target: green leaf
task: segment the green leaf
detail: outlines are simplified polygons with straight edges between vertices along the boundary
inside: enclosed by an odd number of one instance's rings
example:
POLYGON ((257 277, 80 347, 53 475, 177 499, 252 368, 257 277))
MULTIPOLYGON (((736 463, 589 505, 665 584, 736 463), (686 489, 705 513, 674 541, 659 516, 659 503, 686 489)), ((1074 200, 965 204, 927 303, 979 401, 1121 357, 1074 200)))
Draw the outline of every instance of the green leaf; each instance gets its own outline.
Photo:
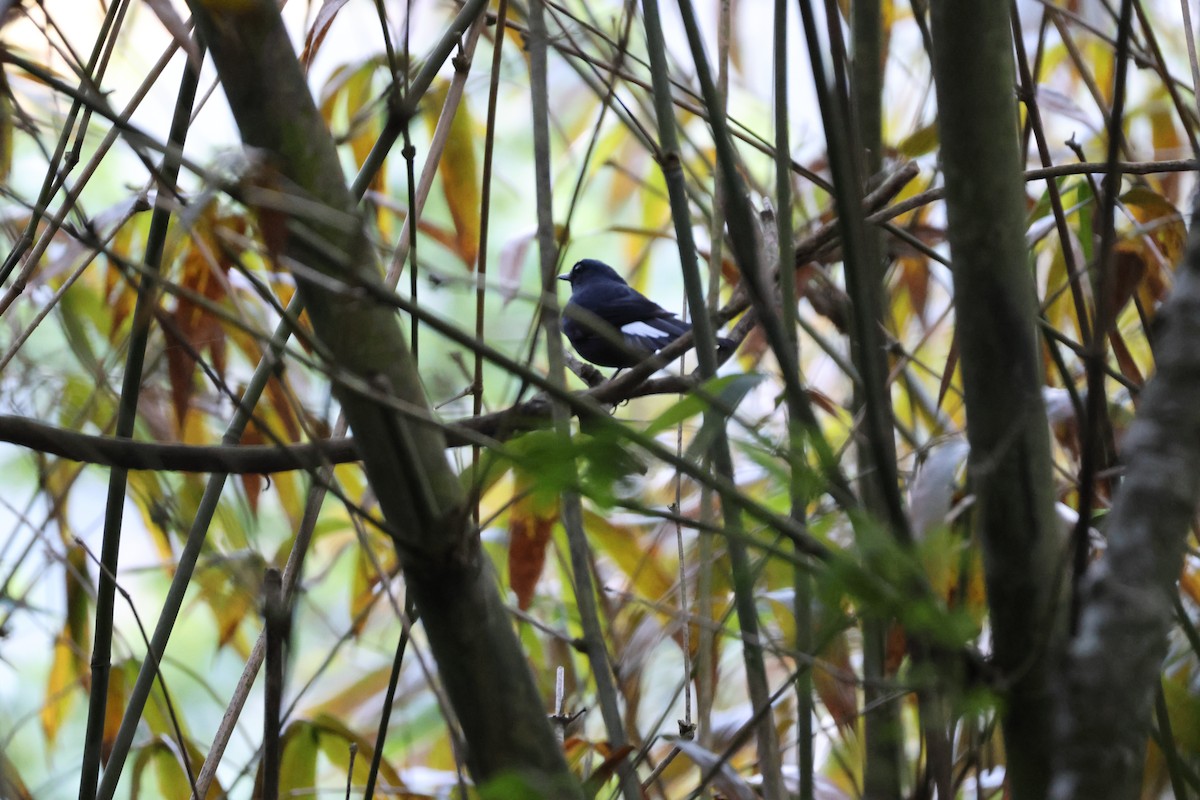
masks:
POLYGON ((320 730, 307 720, 297 720, 289 725, 283 732, 281 745, 279 797, 297 796, 309 793, 316 783, 316 767, 319 750, 320 730))
POLYGON ((704 382, 697 392, 683 397, 650 423, 646 430, 648 435, 655 435, 669 429, 703 412, 709 407, 709 402, 701 395, 714 397, 719 407, 732 409, 737 407, 752 388, 762 381, 764 376, 758 373, 744 373, 717 377, 704 382))

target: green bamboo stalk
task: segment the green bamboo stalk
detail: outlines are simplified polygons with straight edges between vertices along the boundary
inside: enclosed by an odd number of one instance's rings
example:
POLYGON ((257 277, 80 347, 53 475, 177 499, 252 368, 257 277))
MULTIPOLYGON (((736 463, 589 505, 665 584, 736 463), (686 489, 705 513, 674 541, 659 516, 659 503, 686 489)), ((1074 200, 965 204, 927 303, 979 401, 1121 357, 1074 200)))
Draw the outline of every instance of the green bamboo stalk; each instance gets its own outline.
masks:
MULTIPOLYGON (((666 46, 656 0, 644 0, 643 9, 660 142, 656 155, 667 186, 689 306, 701 312, 692 316, 697 346, 696 352, 701 378, 710 378, 716 374, 716 337, 711 320, 702 310, 707 307, 692 230, 691 216, 682 169, 666 55, 666 46)), ((761 714, 756 725, 759 766, 766 800, 780 800, 784 796, 779 749, 771 709, 771 694, 767 678, 754 593, 752 571, 746 549, 738 539, 730 537, 727 544, 730 559, 739 625, 744 636, 742 648, 750 700, 755 711, 761 714)), ((704 413, 703 426, 715 434, 710 454, 715 472, 732 482, 733 463, 722 415, 709 407, 704 413)), ((741 531, 741 516, 734 507, 722 505, 725 527, 733 534, 741 531)), ((754 268, 756 264, 742 262, 743 271, 754 268)))
MULTIPOLYGON (((88 720, 85 734, 79 792, 80 800, 90 800, 95 795, 103 742, 110 670, 117 569, 128 471, 114 467, 110 473, 103 529, 95 617, 88 720)), ((169 205, 159 205, 154 209, 147 237, 144 271, 136 299, 114 435, 119 438, 131 438, 135 425, 146 349, 158 296, 156 275, 160 270, 170 217, 169 205)), ((168 140, 169 153, 165 156, 161 172, 162 188, 168 190, 174 188, 180 169, 180 159, 171 153, 182 153, 199 78, 199 67, 189 62, 184 67, 168 140)), ((153 676, 155 661, 148 658, 144 665, 153 676)))
MULTIPOLYGON (((776 220, 782 320, 797 366, 800 358, 794 261, 794 246, 788 90, 787 0, 776 0, 773 26, 776 220)), ((795 684, 797 703, 796 716, 797 762, 800 800, 812 800, 814 791, 813 716, 814 712, 812 670, 810 664, 796 670, 795 684)), ((805 453, 805 432, 801 417, 790 405, 787 419, 788 443, 790 516, 797 524, 804 525, 807 519, 808 493, 805 489, 805 473, 808 469, 805 453)), ((793 569, 794 648, 801 657, 815 655, 812 648, 812 571, 804 565, 806 555, 796 551, 797 564, 793 569)))
MULTIPOLYGON (((543 298, 540 323, 545 331, 550 381, 566 391, 565 360, 558 306, 555 293, 558 253, 553 216, 547 66, 547 37, 542 0, 531 0, 529 6, 529 28, 528 49, 530 65, 538 247, 543 298)), ((597 606, 591 565, 592 559, 583 525, 581 501, 577 491, 564 491, 561 496, 560 517, 567 536, 576 603, 599 706, 609 741, 615 751, 627 745, 611 663, 597 606)), ((639 800, 641 793, 635 770, 626 758, 616 764, 621 791, 627 800, 639 800)), ((562 402, 553 402, 554 428, 561 437, 570 438, 570 412, 562 402)), ((574 473, 574 464, 566 467, 574 473)))
POLYGON ((1067 601, 1062 589, 1063 544, 1056 527, 1048 429, 1043 406, 1035 290, 1025 238, 1025 212, 1016 105, 1013 95, 1015 69, 1007 3, 971 4, 937 0, 931 4, 934 72, 954 286, 954 303, 971 452, 968 471, 977 497, 974 527, 982 543, 995 661, 1007 685, 1002 712, 1009 788, 1015 800, 1046 797, 1054 748, 1053 692, 1059 655, 1065 639, 1067 601))
POLYGON ((447 692, 457 710, 469 746, 468 766, 479 783, 513 769, 542 785, 571 794, 578 792, 542 711, 542 703, 508 619, 489 561, 483 557, 462 486, 444 456, 441 429, 414 423, 377 398, 381 394, 418 409, 428 409, 418 373, 380 280, 351 194, 343 182, 337 156, 309 92, 274 4, 268 0, 229 7, 195 1, 192 5, 197 27, 209 46, 245 144, 272 154, 272 163, 301 196, 316 200, 326 211, 294 214, 284 221, 288 232, 278 258, 297 267, 297 285, 318 339, 343 371, 363 384, 340 382, 333 387, 358 441, 367 475, 380 501, 447 692), (355 291, 328 291, 339 284, 355 291))

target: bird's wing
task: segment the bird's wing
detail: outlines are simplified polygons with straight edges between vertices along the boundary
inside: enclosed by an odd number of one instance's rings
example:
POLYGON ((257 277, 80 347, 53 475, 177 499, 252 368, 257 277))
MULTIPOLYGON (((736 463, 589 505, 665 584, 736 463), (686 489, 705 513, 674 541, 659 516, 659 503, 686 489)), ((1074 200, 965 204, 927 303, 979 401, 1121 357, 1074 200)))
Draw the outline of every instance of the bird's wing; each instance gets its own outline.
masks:
POLYGON ((592 311, 615 327, 620 327, 628 323, 665 318, 671 318, 675 316, 627 285, 615 285, 610 283, 597 286, 594 291, 586 291, 583 297, 575 299, 581 306, 592 311))
POLYGON ((690 325, 677 319, 673 316, 626 323, 620 327, 621 332, 629 343, 633 346, 655 351, 664 347, 690 329, 690 325))

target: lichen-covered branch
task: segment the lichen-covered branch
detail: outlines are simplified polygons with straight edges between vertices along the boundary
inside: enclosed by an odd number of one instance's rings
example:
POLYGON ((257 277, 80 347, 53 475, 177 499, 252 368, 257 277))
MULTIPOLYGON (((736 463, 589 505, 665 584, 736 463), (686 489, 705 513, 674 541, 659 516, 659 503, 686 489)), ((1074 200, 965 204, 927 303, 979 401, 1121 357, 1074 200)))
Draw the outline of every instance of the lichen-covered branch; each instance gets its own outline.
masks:
POLYGON ((1200 212, 1194 209, 1187 253, 1172 294, 1158 314, 1161 326, 1155 351, 1157 371, 1142 393, 1138 415, 1122 442, 1123 480, 1106 521, 1107 549, 1085 579, 1079 631, 1071 644, 1064 674, 1065 693, 1059 706, 1057 754, 1051 796, 1058 800, 1137 797, 1144 762, 1149 723, 1188 532, 1200 495, 1200 212))

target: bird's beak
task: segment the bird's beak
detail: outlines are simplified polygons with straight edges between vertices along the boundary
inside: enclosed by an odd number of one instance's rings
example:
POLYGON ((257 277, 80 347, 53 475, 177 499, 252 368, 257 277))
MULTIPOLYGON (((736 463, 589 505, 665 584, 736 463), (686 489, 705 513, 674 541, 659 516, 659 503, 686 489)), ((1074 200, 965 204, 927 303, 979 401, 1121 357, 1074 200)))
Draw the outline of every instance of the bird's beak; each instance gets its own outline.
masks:
POLYGON ((570 274, 562 274, 557 276, 557 279, 570 282, 569 281, 571 280, 570 274))

